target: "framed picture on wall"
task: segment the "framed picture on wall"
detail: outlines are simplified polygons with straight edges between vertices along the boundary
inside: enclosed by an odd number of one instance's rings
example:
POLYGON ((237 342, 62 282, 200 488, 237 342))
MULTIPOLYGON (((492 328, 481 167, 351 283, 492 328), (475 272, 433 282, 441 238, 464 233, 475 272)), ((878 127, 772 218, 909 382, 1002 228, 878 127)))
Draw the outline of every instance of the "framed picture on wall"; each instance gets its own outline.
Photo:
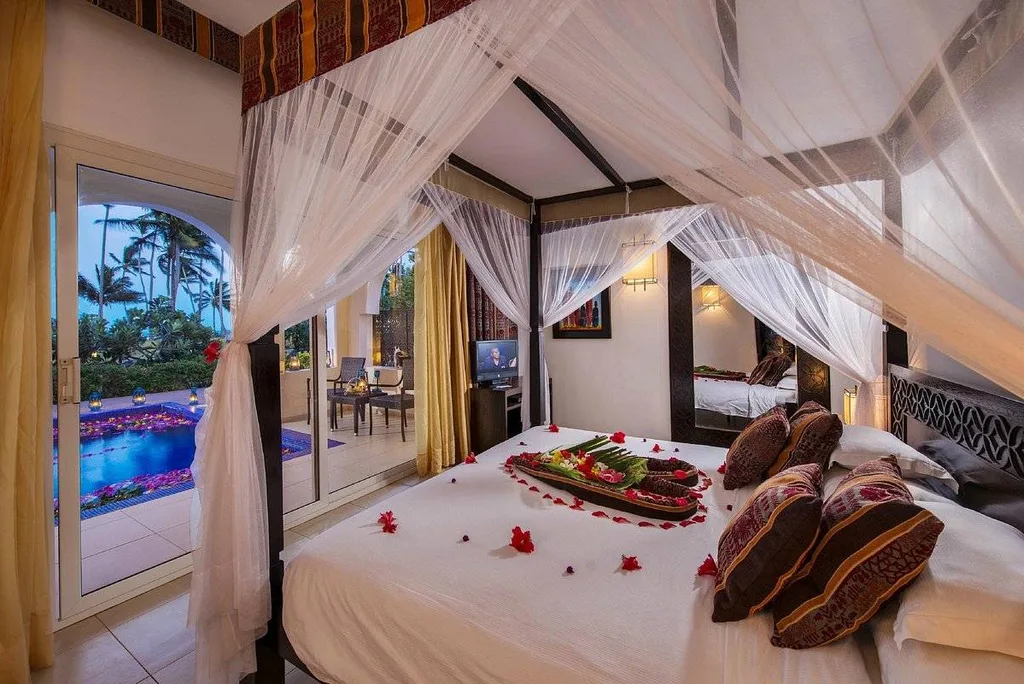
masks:
POLYGON ((582 305, 576 310, 555 324, 553 328, 553 338, 558 339, 611 339, 610 289, 606 289, 582 305))

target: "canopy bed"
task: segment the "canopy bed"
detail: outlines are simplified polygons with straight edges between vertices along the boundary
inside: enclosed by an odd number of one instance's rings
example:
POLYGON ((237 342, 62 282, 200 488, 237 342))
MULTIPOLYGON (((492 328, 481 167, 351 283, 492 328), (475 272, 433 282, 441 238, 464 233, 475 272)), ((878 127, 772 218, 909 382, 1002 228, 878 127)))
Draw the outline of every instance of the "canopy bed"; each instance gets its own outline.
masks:
MULTIPOLYGON (((447 3, 374 3, 360 33, 310 30, 315 0, 307 0, 253 31, 244 41, 244 131, 232 242, 236 247, 234 338, 223 350, 198 435, 194 474, 201 503, 189 621, 196 629, 199 681, 229 682, 259 667, 258 678, 279 682, 282 596, 280 463, 263 462, 280 438, 276 351, 267 331, 310 316, 361 284, 443 221, 488 295, 529 339, 519 360, 528 368, 531 423, 544 424, 542 331, 670 241, 669 311, 692 296, 691 260, 773 328, 861 385, 860 424, 885 425, 883 318, 894 337, 899 326, 1019 395, 1024 392, 1024 288, 1016 147, 1008 142, 1021 113, 1016 100, 1024 6, 1019 0, 888 3, 801 3, 557 0, 463 0, 447 3), (540 101, 607 138, 618 152, 645 165, 676 200, 648 208, 629 198, 641 184, 616 183, 610 196, 623 196, 621 213, 549 214, 584 197, 534 200, 529 220, 428 182, 457 145, 518 78, 535 90, 540 101)), ((692 317, 669 324, 670 363, 673 449, 706 466, 715 452, 691 443, 728 444, 732 437, 701 438, 693 417, 692 317)), ((683 658, 707 657, 728 676, 743 677, 728 664, 748 651, 743 629, 694 631, 654 667, 677 677, 683 658)), ((851 649, 837 644, 829 664, 816 654, 763 656, 780 680, 856 680, 863 675, 851 649)), ((566 661, 572 642, 538 647, 544 663, 560 661, 568 676, 615 676, 628 671, 588 656, 566 661)), ((670 583, 665 590, 686 616, 660 623, 688 633, 700 594, 670 583)), ((709 506, 706 522, 684 530, 691 547, 726 523, 726 514, 709 506)), ((368 521, 357 517, 315 547, 324 557, 368 521)), ((340 676, 314 643, 299 644, 319 674, 340 676)), ((497 667, 509 662, 512 649, 493 641, 483 644, 497 667)), ((525 516, 543 512, 506 492, 501 500, 525 516)), ((404 498, 432 499, 444 483, 437 480, 404 498)), ((296 577, 315 564, 313 549, 295 561, 296 577)), ((596 614, 578 613, 581 635, 599 623, 596 614)), ((612 594, 602 607, 623 618, 622 597, 612 594)), ((490 492, 490 477, 473 474, 466 483, 490 492)), ((389 671, 417 680, 409 665, 395 660, 389 671)), ((475 467, 486 473, 500 454, 489 451, 475 467)), ((440 593, 448 579, 436 577, 419 590, 440 593)), ((324 25, 349 26, 349 20, 328 13, 324 25)), ((608 527, 608 540, 633 527, 608 527)), ((448 524, 443 516, 431 519, 436 531, 448 524)))
MULTIPOLYGON (((502 466, 511 454, 540 451, 590 438, 583 430, 534 428, 520 437, 501 444, 468 462, 387 501, 399 528, 392 535, 382 533, 377 509, 367 510, 335 526, 303 547, 289 563, 274 617, 282 655, 325 682, 423 681, 568 682, 688 681, 688 674, 713 671, 726 682, 745 682, 754 678, 782 682, 918 682, 927 657, 942 662, 949 681, 970 681, 984 671, 1024 676, 1024 658, 919 641, 897 647, 893 627, 899 600, 857 635, 817 649, 788 651, 770 646, 771 618, 767 613, 739 622, 711 623, 712 582, 694 574, 731 517, 751 494, 752 487, 724 490, 718 471, 725 449, 681 443, 660 443, 658 449, 695 465, 710 482, 701 500, 705 510, 691 525, 670 524, 580 501, 561 502, 562 491, 502 466), (522 554, 507 545, 512 525, 530 529, 536 552, 522 554), (619 568, 621 555, 636 556, 643 569, 630 573, 619 568)), ((893 366, 892 424, 899 436, 913 420, 920 440, 943 436, 969 448, 974 455, 1018 476, 1024 476, 1024 404, 893 366), (952 415, 971 415, 969 422, 951 420, 952 415)), ((936 496, 905 466, 906 483, 916 499, 952 521, 961 505, 936 496)), ((1024 534, 995 522, 1013 548, 992 551, 1013 558, 1024 554, 1024 534)), ((655 441, 627 436, 622 445, 638 454, 651 454, 655 441)), ((971 533, 991 521, 968 510, 971 533)), ((835 464, 825 480, 826 491, 846 470, 835 464)), ((1016 572, 1006 565, 993 572, 1016 572)))

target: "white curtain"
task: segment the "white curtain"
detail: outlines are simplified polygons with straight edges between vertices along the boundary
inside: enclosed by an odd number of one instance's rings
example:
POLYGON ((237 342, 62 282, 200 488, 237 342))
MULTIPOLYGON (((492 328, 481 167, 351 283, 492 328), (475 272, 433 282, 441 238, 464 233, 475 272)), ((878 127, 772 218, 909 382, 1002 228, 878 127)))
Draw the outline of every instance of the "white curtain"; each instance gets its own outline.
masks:
POLYGON ((193 469, 202 510, 197 523, 189 623, 196 631, 197 681, 203 684, 236 684, 241 676, 255 670, 254 640, 264 633, 270 612, 265 475, 247 346, 278 324, 285 326, 318 312, 383 269, 437 223, 434 212, 419 194, 421 185, 495 101, 572 8, 572 4, 546 0, 507 3, 502 0, 480 0, 465 9, 250 110, 245 117, 239 172, 241 187, 233 216, 232 243, 236 253, 234 339, 223 351, 207 398, 209 406, 197 431, 197 450, 193 469))
POLYGON ((436 211, 465 257, 469 268, 495 306, 518 326, 518 365, 521 381, 524 425, 528 419, 530 402, 529 373, 530 297, 529 271, 530 225, 524 219, 485 203, 468 198, 431 183, 423 185, 424 194, 436 211))
POLYGON ((839 293, 853 287, 814 265, 807 269, 807 261, 777 241, 766 237, 726 210, 716 208, 699 217, 686 229, 672 239, 672 243, 688 256, 743 307, 791 341, 858 382, 857 423, 885 428, 882 368, 882 321, 880 315, 839 293))
POLYGON ((971 0, 880 2, 865 0, 738 1, 735 6, 703 0, 582 0, 573 15, 523 75, 578 123, 595 131, 694 201, 717 204, 884 303, 893 319, 903 319, 932 345, 1016 393, 1024 396, 1024 307, 1019 285, 1024 277, 1024 144, 1020 136, 1024 74, 1024 11, 1019 0, 996 6, 971 0), (825 191, 798 192, 825 183, 847 183, 865 177, 888 179, 889 193, 882 204, 861 198, 884 228, 884 235, 825 191), (948 44, 971 47, 953 71, 941 54, 948 44), (928 72, 931 98, 911 97, 928 72), (734 24, 738 46, 734 49, 720 26, 734 24))

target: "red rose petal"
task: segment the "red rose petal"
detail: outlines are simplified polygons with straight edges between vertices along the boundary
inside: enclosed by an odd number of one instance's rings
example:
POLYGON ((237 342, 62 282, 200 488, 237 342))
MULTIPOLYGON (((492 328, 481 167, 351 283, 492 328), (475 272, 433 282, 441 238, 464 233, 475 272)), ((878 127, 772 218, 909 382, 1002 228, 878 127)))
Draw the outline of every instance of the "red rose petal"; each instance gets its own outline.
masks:
POLYGON ((595 511, 591 514, 595 517, 606 518, 610 517, 608 515, 608 514, 603 511, 595 511))
POLYGON ((659 453, 663 451, 663 449, 660 445, 656 443, 652 449, 652 452, 657 453, 659 453))
POLYGON ((520 484, 526 485, 530 483, 524 479, 520 478, 516 481, 520 484))
POLYGON ((542 498, 545 499, 551 499, 553 498, 551 494, 549 493, 545 493, 542 498))
POLYGON ((559 427, 555 424, 551 423, 548 427, 548 431, 551 432, 555 433, 559 432, 559 427))
POLYGON ((476 456, 472 451, 464 458, 464 463, 473 464, 477 462, 476 456))
POLYGON ((665 521, 658 526, 666 530, 674 528, 676 526, 674 523, 665 521))
POLYGON ((697 573, 696 573, 698 577, 703 576, 707 576, 716 577, 718 570, 717 565, 713 557, 709 554, 698 568, 697 573))
POLYGON ((648 521, 640 521, 638 524, 639 527, 656 527, 656 525, 655 524, 648 521))
POLYGON ((631 522, 626 518, 621 516, 617 516, 612 518, 613 522, 620 523, 631 524, 631 522))
POLYGON ((725 474, 726 470, 726 465, 724 462, 718 467, 717 472, 721 474, 725 474))
POLYGON ((564 500, 560 498, 557 498, 552 502, 556 505, 568 505, 564 500))
POLYGON ((529 491, 535 492, 539 492, 540 490, 535 486, 530 486, 529 489, 529 491))
POLYGON ((636 556, 628 556, 622 555, 621 570, 629 572, 636 571, 642 569, 642 566, 640 565, 636 556))
POLYGON ((617 431, 612 434, 609 438, 611 442, 620 444, 624 443, 625 439, 625 432, 617 431))

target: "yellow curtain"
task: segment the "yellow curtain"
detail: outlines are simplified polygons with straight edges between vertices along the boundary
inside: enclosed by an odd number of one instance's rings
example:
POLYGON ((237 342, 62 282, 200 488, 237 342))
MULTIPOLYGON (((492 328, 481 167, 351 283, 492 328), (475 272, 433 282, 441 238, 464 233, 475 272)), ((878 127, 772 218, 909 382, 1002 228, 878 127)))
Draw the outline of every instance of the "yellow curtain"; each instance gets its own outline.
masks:
POLYGON ((415 269, 415 336, 414 349, 417 468, 420 475, 437 474, 444 468, 460 462, 469 450, 468 409, 468 391, 470 386, 465 258, 446 229, 441 225, 418 244, 415 269))
POLYGON ((45 39, 45 3, 40 0, 1 0, 0 5, 0 683, 30 684, 29 668, 52 665, 52 653, 49 550, 53 548, 52 501, 45 488, 50 461, 50 286, 48 164, 42 143, 43 64, 45 39))

